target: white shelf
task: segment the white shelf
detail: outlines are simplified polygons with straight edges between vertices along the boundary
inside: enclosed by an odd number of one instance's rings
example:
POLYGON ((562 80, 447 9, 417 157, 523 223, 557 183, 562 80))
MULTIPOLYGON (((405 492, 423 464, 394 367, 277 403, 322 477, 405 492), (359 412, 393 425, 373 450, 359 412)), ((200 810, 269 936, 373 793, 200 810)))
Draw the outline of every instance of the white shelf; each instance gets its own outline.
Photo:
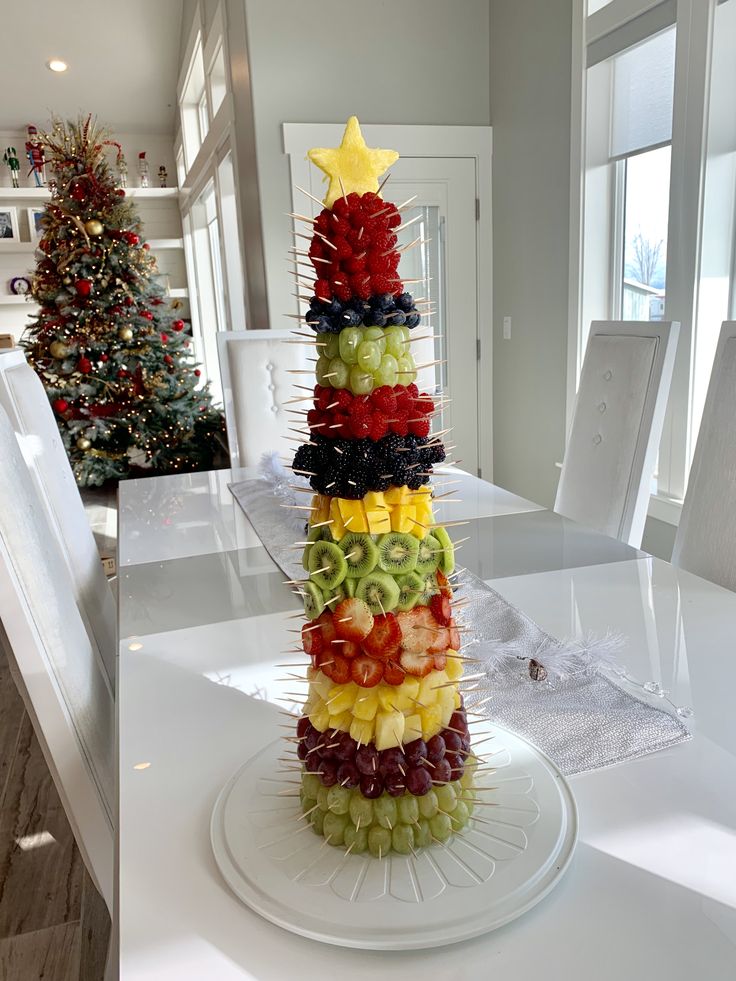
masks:
MULTIPOLYGON (((0 200, 50 200, 51 195, 47 188, 28 187, 22 188, 0 187, 0 200)), ((146 198, 177 198, 179 194, 179 189, 174 187, 161 188, 157 187, 142 188, 138 187, 125 188, 126 196, 146 198)))
POLYGON ((0 240, 0 253, 33 253, 36 248, 36 243, 24 241, 10 241, 0 240))
POLYGON ((169 290, 168 296, 171 298, 189 298, 189 292, 187 288, 174 288, 169 290))
POLYGON ((153 252, 157 251, 183 249, 183 238, 167 238, 165 239, 147 239, 148 244, 153 252))
POLYGON ((28 305, 34 307, 38 305, 34 301, 25 299, 30 294, 20 295, 10 294, 12 295, 0 295, 0 305, 28 305))

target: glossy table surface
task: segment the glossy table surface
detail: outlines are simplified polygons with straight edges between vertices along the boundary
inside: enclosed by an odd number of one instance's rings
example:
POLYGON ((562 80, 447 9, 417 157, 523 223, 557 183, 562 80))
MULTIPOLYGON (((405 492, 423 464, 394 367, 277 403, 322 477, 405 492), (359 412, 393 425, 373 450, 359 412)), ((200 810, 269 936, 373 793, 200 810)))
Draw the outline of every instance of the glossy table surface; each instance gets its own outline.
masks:
MULTIPOLYGON (((214 863, 209 842, 209 818, 219 790, 242 762, 270 739, 278 715, 279 653, 288 646, 294 599, 227 490, 230 472, 126 482, 120 486, 120 659, 118 688, 120 787, 118 919, 122 978, 131 981, 172 981, 346 977, 353 979, 451 979, 563 977, 578 979, 733 979, 736 975, 736 732, 733 685, 736 595, 524 502, 489 485, 473 490, 481 516, 462 531, 471 538, 458 557, 555 636, 613 629, 628 637, 622 663, 641 680, 656 680, 694 710, 692 742, 629 763, 571 778, 580 813, 580 840, 572 866, 556 889, 527 915, 487 936, 452 947, 400 954, 346 950, 318 944, 284 932, 252 913, 229 892, 214 863)), ((476 478, 465 478, 465 499, 476 478)))

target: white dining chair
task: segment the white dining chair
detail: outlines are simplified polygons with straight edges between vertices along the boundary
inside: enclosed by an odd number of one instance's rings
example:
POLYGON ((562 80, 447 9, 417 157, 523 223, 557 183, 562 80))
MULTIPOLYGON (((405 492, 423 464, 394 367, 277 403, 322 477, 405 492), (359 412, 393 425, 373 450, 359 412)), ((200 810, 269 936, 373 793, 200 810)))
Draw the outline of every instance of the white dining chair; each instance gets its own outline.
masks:
POLYGON ((92 878, 112 914, 114 855, 114 702, 112 690, 98 650, 80 615, 71 578, 55 534, 51 533, 46 510, 39 497, 5 411, 0 407, 0 570, 0 631, 13 673, 81 853, 92 878))
MULTIPOLYGON (((232 468, 258 465, 264 453, 279 450, 287 456, 294 445, 286 440, 295 434, 289 429, 299 428, 298 417, 288 411, 306 403, 285 404, 294 396, 294 384, 310 386, 308 368, 313 367, 307 359, 308 345, 297 343, 299 339, 291 330, 253 330, 220 332, 217 336, 225 415, 232 468)), ((318 348, 312 348, 315 358, 318 348)))
POLYGON ((35 371, 28 365, 20 347, 0 353, 0 404, 6 411, 37 489, 51 528, 58 540, 73 582, 76 597, 85 621, 101 652, 111 685, 115 684, 116 620, 116 604, 111 588, 106 579, 97 548, 48 397, 35 371))
POLYGON ((674 544, 672 564, 736 592, 736 321, 723 322, 716 351, 682 511, 674 544))
POLYGON ((629 322, 593 321, 591 328, 554 508, 560 514, 638 548, 641 543, 676 352, 680 324, 673 322, 629 322))

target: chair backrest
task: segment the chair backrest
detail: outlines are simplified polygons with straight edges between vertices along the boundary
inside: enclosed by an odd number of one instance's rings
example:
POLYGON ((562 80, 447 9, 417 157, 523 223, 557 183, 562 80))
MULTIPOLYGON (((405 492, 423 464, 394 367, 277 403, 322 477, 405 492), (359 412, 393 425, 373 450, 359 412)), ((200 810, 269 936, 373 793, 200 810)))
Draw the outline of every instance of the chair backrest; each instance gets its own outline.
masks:
POLYGON ((290 415, 286 403, 294 395, 293 384, 309 385, 307 344, 297 343, 300 339, 288 330, 223 331, 217 335, 225 414, 232 468, 257 465, 264 453, 278 448, 287 456, 294 445, 287 442, 290 428, 300 428, 297 424, 298 416, 290 415), (289 373, 304 370, 302 375, 289 373))
POLYGON ((556 512, 636 547, 641 543, 654 470, 672 374, 680 324, 672 322, 624 322, 594 321, 591 326, 574 413, 555 503, 556 512))
POLYGON ((736 592, 736 321, 723 323, 716 352, 681 516, 676 535, 672 559, 673 564, 736 592))
POLYGON ((101 893, 112 908, 114 855, 114 699, 100 656, 80 616, 69 571, 17 443, 16 436, 4 410, 0 406, 0 619, 12 668, 83 857, 101 893))
POLYGON ((0 353, 0 404, 5 410, 16 433, 23 454, 46 511, 49 523, 59 542, 70 573, 80 610, 101 652, 111 684, 114 688, 116 651, 117 647, 115 600, 105 576, 98 551, 57 425, 44 388, 34 370, 27 364, 22 350, 17 348, 0 353))

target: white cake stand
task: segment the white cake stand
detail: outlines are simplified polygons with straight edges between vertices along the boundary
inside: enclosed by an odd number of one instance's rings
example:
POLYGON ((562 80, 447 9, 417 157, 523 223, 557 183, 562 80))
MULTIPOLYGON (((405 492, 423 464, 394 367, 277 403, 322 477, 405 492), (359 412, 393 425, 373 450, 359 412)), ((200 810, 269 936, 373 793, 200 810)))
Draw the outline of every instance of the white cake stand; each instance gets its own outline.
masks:
POLYGON ((409 857, 392 854, 380 861, 368 855, 345 855, 344 849, 328 846, 299 816, 298 784, 276 776, 286 743, 278 739, 243 765, 220 792, 211 820, 211 839, 216 861, 231 890, 250 908, 273 923, 308 938, 346 947, 393 950, 426 948, 458 942, 490 931, 525 913, 553 888, 569 864, 577 839, 577 811, 570 787, 550 759, 521 737, 490 722, 472 735, 475 745, 486 738, 481 747, 495 768, 475 780, 486 789, 480 795, 489 805, 477 807, 467 828, 443 845, 435 844, 409 857))

